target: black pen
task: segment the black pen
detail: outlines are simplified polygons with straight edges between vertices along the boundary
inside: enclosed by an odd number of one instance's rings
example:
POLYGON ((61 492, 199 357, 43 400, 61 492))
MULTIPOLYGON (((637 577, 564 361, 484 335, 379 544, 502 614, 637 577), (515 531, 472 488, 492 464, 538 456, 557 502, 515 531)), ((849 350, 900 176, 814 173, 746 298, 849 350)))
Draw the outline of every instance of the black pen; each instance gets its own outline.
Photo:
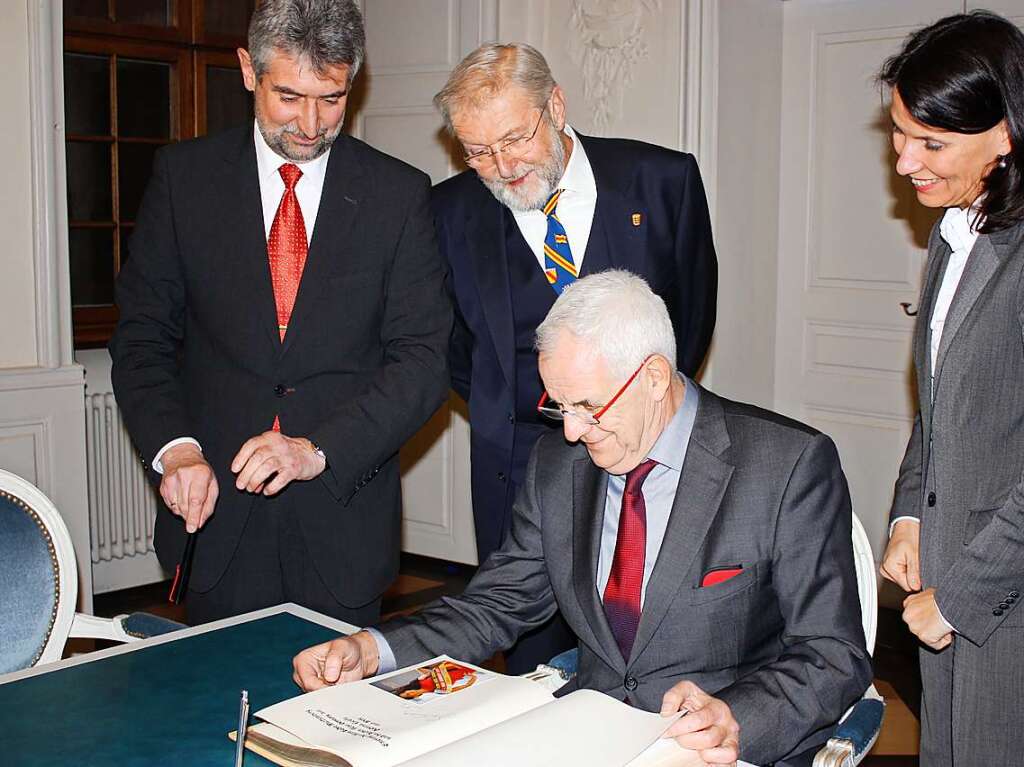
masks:
POLYGON ((187 534, 184 550, 180 561, 176 567, 175 575, 168 598, 169 603, 179 604, 184 600, 190 574, 196 539, 198 531, 187 534))

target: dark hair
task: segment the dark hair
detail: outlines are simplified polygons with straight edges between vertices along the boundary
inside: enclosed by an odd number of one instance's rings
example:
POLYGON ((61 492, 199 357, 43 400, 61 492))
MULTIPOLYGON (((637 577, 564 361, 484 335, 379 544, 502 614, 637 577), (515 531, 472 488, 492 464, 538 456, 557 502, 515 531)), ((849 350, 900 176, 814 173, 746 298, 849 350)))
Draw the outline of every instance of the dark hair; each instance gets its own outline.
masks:
POLYGON ((998 15, 985 10, 945 17, 908 37, 901 51, 885 61, 878 75, 879 82, 897 90, 909 113, 920 123, 943 130, 966 134, 980 134, 992 128, 1005 119, 1012 150, 983 179, 984 198, 979 205, 985 220, 979 231, 992 232, 1012 226, 1024 219, 1024 36, 1014 24, 998 15))
POLYGON ((256 77, 263 77, 274 51, 279 50, 293 57, 307 60, 314 71, 322 75, 327 67, 334 65, 349 65, 348 79, 350 84, 364 59, 365 34, 362 16, 354 0, 262 0, 252 16, 248 32, 248 45, 256 77))

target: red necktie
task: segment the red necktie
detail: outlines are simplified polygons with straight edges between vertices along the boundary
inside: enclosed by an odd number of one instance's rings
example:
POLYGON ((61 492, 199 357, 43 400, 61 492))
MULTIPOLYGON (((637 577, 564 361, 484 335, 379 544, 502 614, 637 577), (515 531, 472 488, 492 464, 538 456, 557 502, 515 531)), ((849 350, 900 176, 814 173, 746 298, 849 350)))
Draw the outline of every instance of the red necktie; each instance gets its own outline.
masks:
MULTIPOLYGON (((287 163, 278 168, 285 185, 285 189, 268 237, 268 253, 280 338, 283 343, 293 309, 308 250, 303 216, 295 192, 295 186, 303 173, 295 164, 287 163)), ((280 418, 276 415, 272 427, 273 431, 280 431, 280 418)))
POLYGON ((280 337, 283 342, 288 327, 307 255, 307 241, 303 216, 295 192, 295 186, 303 172, 295 165, 289 163, 281 166, 279 172, 285 184, 285 191, 280 202, 268 239, 268 253, 277 313, 280 337))
POLYGON ((613 559, 608 582, 604 594, 604 609, 614 636, 624 659, 628 660, 635 638, 641 611, 641 593, 645 560, 646 542, 646 508, 641 485, 658 463, 649 458, 627 474, 613 559))

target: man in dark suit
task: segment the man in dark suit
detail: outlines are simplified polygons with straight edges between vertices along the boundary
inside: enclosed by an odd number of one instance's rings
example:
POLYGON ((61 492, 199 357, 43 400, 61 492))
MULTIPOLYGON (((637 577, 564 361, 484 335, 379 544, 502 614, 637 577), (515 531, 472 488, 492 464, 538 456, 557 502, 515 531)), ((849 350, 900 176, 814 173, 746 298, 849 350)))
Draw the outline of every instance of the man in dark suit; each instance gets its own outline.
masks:
MULTIPOLYGON (((457 65, 435 102, 471 169, 436 186, 432 196, 440 249, 449 264, 449 287, 457 310, 450 354, 452 387, 469 405, 471 432, 472 494, 479 562, 499 546, 509 530, 512 503, 523 480, 530 450, 537 438, 548 430, 534 409, 541 391, 533 345, 533 333, 563 287, 578 276, 613 268, 625 268, 644 277, 667 304, 674 325, 682 372, 694 376, 702 362, 714 328, 717 270, 706 200, 696 160, 690 155, 636 141, 590 138, 577 133, 567 124, 565 97, 540 53, 526 44, 485 44, 457 65)), ((510 671, 525 672, 568 646, 572 636, 557 618, 551 625, 528 635, 505 657, 510 671)))
POLYGON ((201 622, 289 600, 359 624, 379 617, 380 596, 397 573, 401 506, 397 451, 442 402, 447 386, 446 348, 452 319, 429 213, 427 176, 341 133, 348 90, 363 57, 364 35, 361 14, 352 0, 263 0, 251 21, 248 51, 238 50, 245 86, 254 93, 256 123, 223 134, 172 146, 158 153, 117 289, 120 320, 111 345, 115 394, 143 463, 162 475, 159 492, 172 513, 158 514, 155 547, 164 566, 172 568, 182 555, 186 533, 198 533, 187 603, 190 622, 201 622))
POLYGON ((811 754, 828 736, 827 728, 865 691, 872 675, 861 624, 852 546, 850 499, 835 447, 827 436, 775 413, 719 398, 676 371, 675 339, 665 306, 640 278, 620 270, 581 278, 563 293, 537 331, 540 371, 548 395, 541 407, 562 420, 564 434, 547 434, 537 442, 515 506, 511 532, 460 596, 435 602, 418 613, 305 651, 294 658, 295 680, 308 690, 408 665, 441 653, 478 663, 560 609, 578 640, 578 675, 564 689, 593 688, 651 711, 691 711, 668 731, 711 763, 732 763, 738 757, 757 764, 810 764, 811 754))

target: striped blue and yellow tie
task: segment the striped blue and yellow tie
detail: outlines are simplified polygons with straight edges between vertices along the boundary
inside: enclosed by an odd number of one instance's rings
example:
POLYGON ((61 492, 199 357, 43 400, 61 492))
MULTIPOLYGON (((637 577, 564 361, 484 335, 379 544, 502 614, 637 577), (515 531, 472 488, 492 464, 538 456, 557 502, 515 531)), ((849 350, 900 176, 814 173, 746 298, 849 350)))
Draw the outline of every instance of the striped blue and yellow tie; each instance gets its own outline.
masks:
POLYGON ((577 279, 578 275, 564 227, 556 215, 557 204, 563 189, 558 189, 551 196, 542 210, 547 218, 547 231, 544 242, 545 268, 545 275, 555 292, 559 294, 569 285, 577 279))

